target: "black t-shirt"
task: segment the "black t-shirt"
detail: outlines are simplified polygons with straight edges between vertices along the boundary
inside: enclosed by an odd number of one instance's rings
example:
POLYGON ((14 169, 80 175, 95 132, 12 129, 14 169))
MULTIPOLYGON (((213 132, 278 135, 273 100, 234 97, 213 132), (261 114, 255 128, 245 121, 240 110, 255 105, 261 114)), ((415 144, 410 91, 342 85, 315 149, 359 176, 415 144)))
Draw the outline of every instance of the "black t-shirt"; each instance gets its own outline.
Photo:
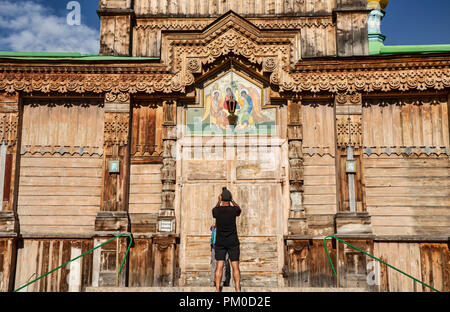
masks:
POLYGON ((238 245, 239 243, 236 226, 236 218, 241 214, 241 210, 239 207, 231 206, 218 206, 213 209, 213 216, 216 220, 216 246, 232 247, 238 245))

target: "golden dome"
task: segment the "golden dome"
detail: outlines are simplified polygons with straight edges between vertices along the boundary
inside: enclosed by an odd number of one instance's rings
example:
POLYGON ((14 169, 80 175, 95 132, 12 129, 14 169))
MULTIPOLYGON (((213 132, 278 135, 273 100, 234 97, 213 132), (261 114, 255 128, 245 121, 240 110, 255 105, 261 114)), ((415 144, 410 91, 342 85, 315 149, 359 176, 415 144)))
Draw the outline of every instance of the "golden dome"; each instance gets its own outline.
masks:
POLYGON ((367 8, 374 9, 380 9, 384 10, 388 4, 389 2, 389 0, 367 0, 367 8))

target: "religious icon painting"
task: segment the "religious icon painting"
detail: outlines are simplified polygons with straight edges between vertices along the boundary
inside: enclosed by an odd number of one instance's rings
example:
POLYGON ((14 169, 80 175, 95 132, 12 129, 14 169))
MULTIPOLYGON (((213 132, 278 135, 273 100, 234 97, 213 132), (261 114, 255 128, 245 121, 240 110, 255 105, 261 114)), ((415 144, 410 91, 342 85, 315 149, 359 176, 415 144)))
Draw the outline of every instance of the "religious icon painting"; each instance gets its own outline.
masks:
POLYGON ((205 84, 202 93, 202 108, 189 108, 186 115, 187 134, 213 135, 230 134, 269 135, 275 134, 276 130, 276 108, 264 108, 263 85, 257 82, 245 77, 240 73, 230 70, 205 84))

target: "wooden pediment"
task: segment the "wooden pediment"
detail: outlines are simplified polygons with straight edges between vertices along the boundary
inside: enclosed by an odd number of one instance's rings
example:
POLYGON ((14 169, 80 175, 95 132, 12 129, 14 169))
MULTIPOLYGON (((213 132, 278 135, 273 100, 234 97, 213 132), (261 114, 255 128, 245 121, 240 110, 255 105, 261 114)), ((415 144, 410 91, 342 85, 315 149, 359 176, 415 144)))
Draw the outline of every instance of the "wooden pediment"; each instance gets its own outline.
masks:
POLYGON ((279 86, 280 90, 292 90, 293 84, 289 72, 299 58, 300 52, 300 32, 296 30, 289 31, 267 30, 262 30, 237 14, 231 11, 202 30, 193 32, 188 31, 172 32, 162 32, 162 62, 167 65, 167 69, 174 75, 171 81, 171 87, 174 92, 184 92, 186 87, 193 84, 195 80, 194 74, 202 74, 203 65, 209 64, 224 56, 240 56, 254 64, 262 65, 262 72, 270 73, 270 83, 279 86))

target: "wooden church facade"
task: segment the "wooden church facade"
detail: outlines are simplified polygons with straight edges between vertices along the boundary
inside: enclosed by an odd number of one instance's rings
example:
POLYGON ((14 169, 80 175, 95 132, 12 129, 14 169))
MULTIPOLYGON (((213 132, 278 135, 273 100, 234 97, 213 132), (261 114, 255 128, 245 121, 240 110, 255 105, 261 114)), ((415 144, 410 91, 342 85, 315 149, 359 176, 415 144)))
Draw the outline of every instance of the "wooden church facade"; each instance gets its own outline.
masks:
POLYGON ((242 286, 301 287, 361 287, 373 291, 431 291, 381 264, 378 284, 369 285, 367 279, 373 268, 371 258, 333 239, 326 242, 338 276, 334 277, 322 240, 326 235, 334 235, 440 290, 450 291, 450 214, 449 143, 450 53, 369 55, 367 5, 365 0, 245 1, 191 1, 101 0, 100 4, 101 32, 100 56, 0 58, 0 197, 0 291, 10 291, 125 231, 134 237, 123 273, 117 274, 129 242, 126 235, 27 287, 27 291, 81 291, 90 286, 209 286, 211 210, 222 186, 228 186, 244 211, 237 224, 241 242, 242 286), (227 122, 214 108, 214 94, 224 94, 230 80, 242 105, 252 104, 252 116, 240 115, 240 135, 226 129, 219 136, 215 130, 227 122))

